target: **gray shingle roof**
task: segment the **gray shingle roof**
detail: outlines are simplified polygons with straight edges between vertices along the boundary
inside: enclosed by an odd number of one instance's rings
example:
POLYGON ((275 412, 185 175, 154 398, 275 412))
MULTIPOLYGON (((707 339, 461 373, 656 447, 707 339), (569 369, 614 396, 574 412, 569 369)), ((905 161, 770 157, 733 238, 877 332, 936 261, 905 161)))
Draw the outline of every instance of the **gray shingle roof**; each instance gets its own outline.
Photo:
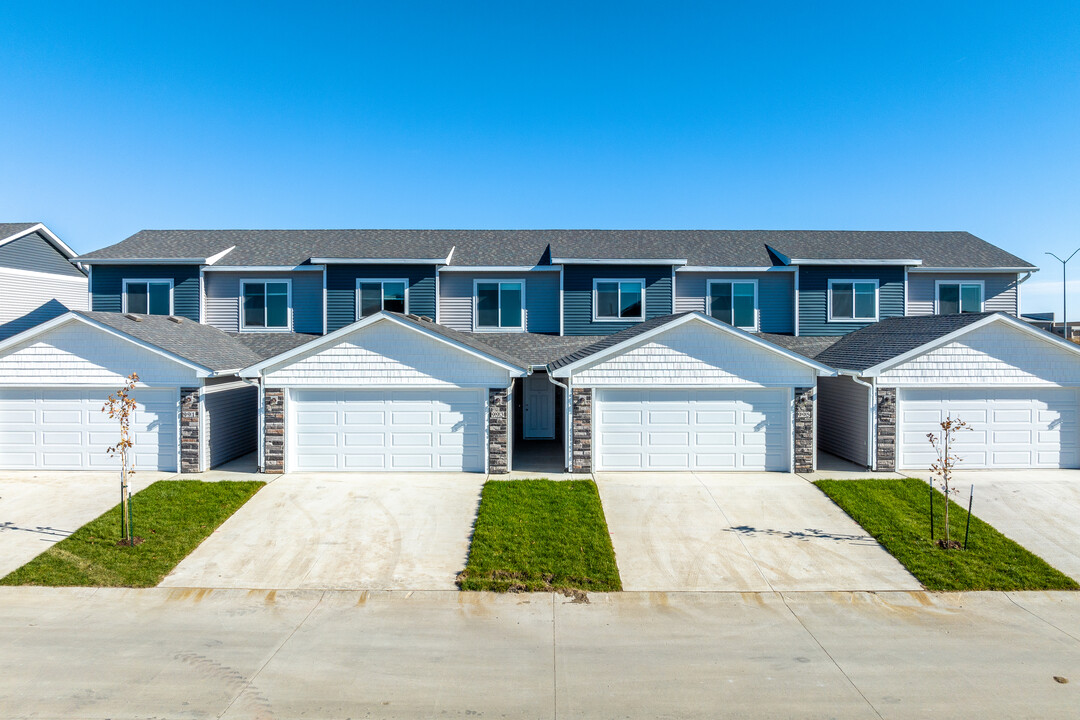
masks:
POLYGON ((276 356, 312 341, 322 336, 317 334, 268 332, 256 332, 252 333, 228 333, 228 335, 241 343, 264 359, 276 356))
POLYGON ((39 224, 40 223, 0 223, 0 240, 3 240, 28 229, 29 228, 39 224))
POLYGON ((549 372, 578 361, 644 333, 660 327, 691 313, 683 312, 651 319, 627 329, 604 337, 586 346, 548 363, 549 372))
POLYGON ((386 314, 471 348, 499 360, 524 370, 528 370, 528 365, 522 358, 481 341, 479 334, 462 332, 447 327, 426 319, 421 319, 414 315, 409 315, 387 312, 386 314))
POLYGON ((972 313, 968 314, 916 316, 889 318, 846 335, 815 357, 817 361, 840 370, 861 371, 885 362, 997 313, 972 313))
POLYGON ((139 321, 132 320, 126 314, 94 311, 74 311, 76 314, 108 326, 130 336, 213 371, 236 370, 258 362, 264 359, 246 346, 224 332, 214 327, 183 319, 179 324, 165 316, 138 315, 139 321))
POLYGON ((548 264, 551 257, 591 259, 619 258, 638 259, 685 259, 691 266, 766 267, 780 263, 768 250, 769 246, 791 258, 838 259, 853 258, 922 259, 925 267, 1034 267, 1026 262, 966 232, 654 230, 416 230, 373 229, 367 230, 144 230, 119 243, 87 254, 82 258, 207 258, 235 245, 235 249, 218 262, 218 266, 256 265, 295 266, 315 257, 366 258, 445 258, 454 247, 452 266, 529 266, 548 264))
POLYGON ((534 333, 478 333, 474 335, 478 341, 520 359, 531 366, 545 365, 600 341, 606 336, 563 336, 534 333))
POLYGON ((817 360, 817 356, 841 339, 837 336, 797 336, 767 333, 757 333, 758 337, 779 346, 808 358, 817 360))

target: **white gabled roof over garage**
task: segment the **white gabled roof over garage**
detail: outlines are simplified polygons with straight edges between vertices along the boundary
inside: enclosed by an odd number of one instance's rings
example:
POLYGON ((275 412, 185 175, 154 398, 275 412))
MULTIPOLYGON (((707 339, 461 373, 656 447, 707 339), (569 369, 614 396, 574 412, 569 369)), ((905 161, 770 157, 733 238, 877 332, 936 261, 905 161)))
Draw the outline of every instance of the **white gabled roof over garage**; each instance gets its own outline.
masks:
POLYGON ((575 386, 646 387, 707 386, 754 387, 813 386, 817 376, 833 376, 836 372, 827 366, 697 312, 691 312, 658 318, 617 334, 549 365, 549 372, 555 377, 572 377, 575 386))
POLYGON ((381 312, 241 370, 241 377, 262 377, 268 386, 375 387, 506 387, 512 378, 526 375, 529 371, 524 364, 465 335, 428 321, 392 313, 381 312))

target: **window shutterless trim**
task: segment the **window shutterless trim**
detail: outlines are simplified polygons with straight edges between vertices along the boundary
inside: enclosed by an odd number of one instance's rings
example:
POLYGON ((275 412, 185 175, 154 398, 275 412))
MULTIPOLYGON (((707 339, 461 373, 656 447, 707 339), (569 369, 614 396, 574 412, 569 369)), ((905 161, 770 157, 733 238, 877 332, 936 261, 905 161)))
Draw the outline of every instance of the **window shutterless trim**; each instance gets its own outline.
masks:
POLYGON ((980 289, 980 296, 979 309, 975 312, 982 312, 984 308, 986 299, 985 285, 985 281, 981 280, 935 280, 934 299, 934 315, 942 314, 940 310, 940 287, 943 285, 954 285, 958 286, 958 311, 962 313, 962 287, 965 285, 977 285, 980 289))
MULTIPOLYGON (((760 311, 758 305, 759 298, 758 293, 758 279, 709 279, 706 283, 706 315, 716 319, 712 314, 712 294, 711 287, 715 284, 727 283, 733 286, 736 284, 753 284, 754 322, 752 326, 732 325, 741 329, 752 332, 759 332, 760 322, 760 311)), ((732 313, 732 319, 734 322, 734 286, 732 289, 732 305, 731 309, 732 313)))
POLYGON ((879 280, 875 279, 829 279, 827 289, 827 322, 877 322, 880 314, 879 303, 879 280), (874 317, 855 317, 855 284, 870 284, 874 284, 874 317), (852 317, 834 317, 833 312, 833 284, 852 284, 852 317))
MULTIPOLYGON (((169 310, 168 315, 174 315, 174 280, 171 278, 124 278, 122 281, 122 313, 128 313, 128 285, 132 283, 160 284, 167 283, 169 286, 169 310)), ((149 286, 147 289, 147 314, 149 314, 149 286)))
POLYGON ((291 278, 242 278, 240 282, 239 297, 239 324, 240 332, 291 332, 293 325, 292 289, 291 278), (266 318, 266 292, 265 287, 266 283, 285 283, 287 287, 286 302, 287 302, 286 327, 249 327, 245 325, 244 299, 245 295, 244 289, 247 284, 264 284, 264 322, 266 318))
POLYGON ((472 324, 473 332, 525 332, 527 324, 526 301, 526 283, 525 279, 509 278, 490 279, 484 278, 475 278, 473 282, 472 305, 472 324), (496 326, 480 326, 478 314, 478 287, 480 283, 487 284, 496 284, 498 287, 497 291, 499 320, 500 324, 496 326), (501 326, 501 305, 502 295, 501 288, 502 284, 518 284, 521 288, 521 306, 520 310, 521 326, 501 326))
POLYGON ((592 289, 592 322, 642 322, 646 317, 646 282, 644 278, 594 278, 592 289), (638 283, 641 288, 641 315, 634 317, 602 317, 598 315, 597 287, 598 283, 615 283, 620 284, 618 288, 618 307, 621 308, 621 283, 638 283))
POLYGON ((385 310, 385 290, 382 286, 386 283, 399 283, 403 284, 404 290, 404 314, 409 314, 409 295, 410 293, 409 282, 406 278, 357 278, 355 282, 354 301, 354 319, 357 320, 363 319, 361 304, 361 286, 363 283, 380 284, 380 290, 381 294, 380 303, 380 311, 385 310))

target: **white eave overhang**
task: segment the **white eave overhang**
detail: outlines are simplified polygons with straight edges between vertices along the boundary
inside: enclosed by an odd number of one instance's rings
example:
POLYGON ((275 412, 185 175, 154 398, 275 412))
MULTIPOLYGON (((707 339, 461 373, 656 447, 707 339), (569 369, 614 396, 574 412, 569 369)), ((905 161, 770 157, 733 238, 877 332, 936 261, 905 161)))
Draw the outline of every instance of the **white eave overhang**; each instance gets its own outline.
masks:
POLYGON ((72 262, 77 262, 89 265, 103 264, 114 265, 139 265, 150 264, 173 265, 212 265, 227 255, 236 246, 233 246, 211 256, 203 258, 184 258, 180 257, 164 258, 149 257, 145 258, 98 258, 80 257, 72 258, 72 262))
POLYGON ((553 272, 558 272, 560 267, 552 265, 537 265, 535 266, 441 266, 437 269, 437 273, 456 272, 499 273, 511 272, 513 273, 526 272, 538 272, 542 271, 553 272))
POLYGON ((687 265, 685 266, 676 268, 676 272, 728 272, 732 273, 745 272, 794 272, 796 268, 788 266, 762 266, 758 267, 746 266, 691 266, 687 265))
POLYGON ((1031 273, 1036 272, 1040 269, 1036 267, 985 267, 981 268, 973 267, 918 267, 910 269, 910 272, 923 272, 965 274, 990 273, 1031 273))
POLYGON ((580 264, 585 265, 687 265, 687 259, 637 258, 582 258, 554 257, 550 260, 552 265, 580 264))
POLYGON ((899 265, 913 267, 922 266, 922 259, 872 258, 820 259, 806 258, 789 258, 788 263, 793 266, 807 265, 812 266, 830 266, 853 265, 864 266, 875 265, 899 265))
POLYGON ((453 253, 452 252, 445 258, 335 258, 313 257, 308 261, 314 265, 366 264, 396 264, 419 265, 445 265, 449 263, 453 253))

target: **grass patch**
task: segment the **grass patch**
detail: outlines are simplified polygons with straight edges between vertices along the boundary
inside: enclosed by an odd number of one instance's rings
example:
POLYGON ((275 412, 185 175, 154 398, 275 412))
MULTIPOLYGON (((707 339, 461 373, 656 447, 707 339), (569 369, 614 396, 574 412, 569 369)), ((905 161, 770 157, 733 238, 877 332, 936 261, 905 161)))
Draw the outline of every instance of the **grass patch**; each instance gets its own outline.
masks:
MULTIPOLYGON (((942 591, 1078 589, 1076 582, 975 516, 971 520, 968 550, 945 550, 936 546, 929 538, 929 520, 930 492, 927 483, 916 479, 821 480, 814 483, 903 564, 928 590, 942 591)), ((963 541, 966 510, 950 500, 950 530, 952 539, 963 541)), ((944 494, 935 491, 935 538, 944 537, 944 494)))
POLYGON ((0 580, 0 585, 153 587, 225 520, 247 501, 265 483, 252 481, 236 482, 158 481, 132 497, 133 532, 145 541, 133 547, 117 546, 120 536, 120 509, 118 505, 0 580))
POLYGON ((483 490, 466 568, 457 578, 461 590, 514 591, 543 591, 569 589, 589 591, 619 591, 621 586, 613 549, 596 485, 590 480, 558 481, 540 480, 487 481, 483 490))

